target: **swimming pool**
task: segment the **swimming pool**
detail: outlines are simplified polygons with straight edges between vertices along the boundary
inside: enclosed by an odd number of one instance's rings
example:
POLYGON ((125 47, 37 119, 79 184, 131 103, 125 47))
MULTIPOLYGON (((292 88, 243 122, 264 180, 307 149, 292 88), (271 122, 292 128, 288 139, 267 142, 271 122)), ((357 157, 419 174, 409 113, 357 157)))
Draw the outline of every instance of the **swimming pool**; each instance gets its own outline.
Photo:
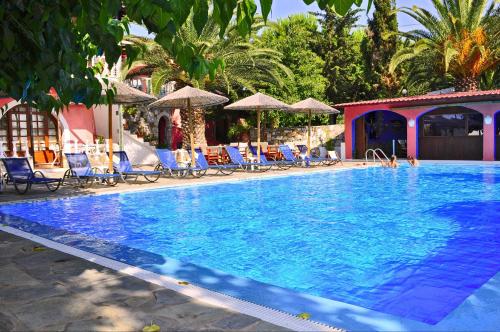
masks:
POLYGON ((219 184, 155 190, 141 192, 13 204, 0 206, 2 223, 89 251, 174 277, 239 298, 295 314, 308 311, 316 320, 331 324, 332 320, 325 308, 318 305, 318 299, 330 299, 429 324, 436 324, 500 270, 500 167, 486 166, 429 164, 418 168, 403 167, 399 169, 367 168, 219 184))

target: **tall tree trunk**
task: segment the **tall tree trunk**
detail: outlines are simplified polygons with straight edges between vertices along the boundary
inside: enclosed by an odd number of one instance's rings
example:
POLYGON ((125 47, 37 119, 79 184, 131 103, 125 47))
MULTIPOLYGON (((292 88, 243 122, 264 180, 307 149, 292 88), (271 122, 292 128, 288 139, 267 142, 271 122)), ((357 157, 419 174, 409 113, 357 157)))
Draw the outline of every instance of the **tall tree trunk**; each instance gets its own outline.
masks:
MULTIPOLYGON (((206 146, 207 144, 205 133, 205 113, 203 109, 194 109, 194 126, 195 130, 194 135, 195 145, 198 146, 202 145, 206 146)), ((182 132, 183 144, 183 148, 188 149, 190 146, 189 129, 190 131, 189 123, 189 119, 187 111, 181 113, 182 132)))
POLYGON ((476 78, 472 77, 460 77, 455 79, 454 86, 456 92, 477 91, 479 88, 479 82, 476 78))

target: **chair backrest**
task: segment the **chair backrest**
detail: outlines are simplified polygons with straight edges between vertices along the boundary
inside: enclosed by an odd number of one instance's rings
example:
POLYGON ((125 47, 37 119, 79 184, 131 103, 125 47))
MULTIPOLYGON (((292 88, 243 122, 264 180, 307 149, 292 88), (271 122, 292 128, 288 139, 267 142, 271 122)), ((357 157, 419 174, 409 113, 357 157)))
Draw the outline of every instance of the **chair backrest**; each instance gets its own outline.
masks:
POLYGON ((329 151, 328 154, 332 160, 340 160, 340 159, 336 151, 334 149, 333 151, 329 151))
POLYGON ((229 146, 225 146, 226 151, 228 154, 232 162, 238 164, 244 164, 246 163, 242 156, 237 148, 229 146))
POLYGON ((93 173, 89 158, 85 152, 80 153, 65 153, 66 158, 69 166, 74 176, 89 176, 93 173))
POLYGON ((290 161, 296 161, 296 159, 292 151, 288 145, 284 144, 282 145, 280 145, 279 148, 285 159, 285 160, 290 161))
MULTIPOLYGON (((265 155, 262 153, 262 149, 261 148, 260 158, 260 162, 264 164, 268 163, 268 161, 265 155)), ((252 155, 257 156, 257 147, 255 146, 250 146, 250 150, 252 154, 252 155)))
POLYGON ((2 161, 8 175, 11 179, 18 178, 29 178, 33 177, 33 171, 29 162, 27 158, 3 158, 2 161))
POLYGON ((179 168, 178 167, 178 166, 175 155, 174 154, 171 150, 167 149, 156 149, 156 152, 160 162, 164 168, 173 169, 179 168))
MULTIPOLYGON (((196 163, 198 168, 204 169, 208 169, 209 167, 208 161, 206 159, 200 147, 195 149, 196 157, 196 163)), ((191 156, 191 151, 189 151, 189 155, 191 156)))
POLYGON ((328 157, 328 152, 326 148, 324 147, 319 147, 319 157, 324 158, 328 157))
POLYGON ((307 146, 303 144, 298 144, 296 145, 301 154, 306 154, 307 152, 307 146))
POLYGON ((114 156, 118 157, 119 159, 118 163, 114 162, 114 167, 120 172, 129 172, 133 171, 133 167, 131 162, 130 161, 126 152, 124 151, 115 151, 113 152, 114 156))

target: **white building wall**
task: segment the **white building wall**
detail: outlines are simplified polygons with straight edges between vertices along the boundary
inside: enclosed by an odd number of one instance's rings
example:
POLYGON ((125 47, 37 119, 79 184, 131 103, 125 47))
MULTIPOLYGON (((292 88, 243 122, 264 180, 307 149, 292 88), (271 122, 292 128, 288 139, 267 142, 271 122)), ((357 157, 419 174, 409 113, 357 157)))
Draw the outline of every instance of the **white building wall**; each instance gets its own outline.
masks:
MULTIPOLYGON (((96 130, 96 134, 103 137, 107 139, 109 135, 108 134, 108 105, 99 105, 94 108, 94 115, 96 130)), ((113 138, 112 136, 114 142, 117 143, 119 142, 120 127, 119 106, 117 105, 113 105, 113 138)))
POLYGON ((132 163, 136 165, 154 165, 158 164, 158 159, 156 153, 155 148, 148 143, 139 138, 135 135, 131 135, 128 131, 124 130, 123 139, 124 149, 132 163))

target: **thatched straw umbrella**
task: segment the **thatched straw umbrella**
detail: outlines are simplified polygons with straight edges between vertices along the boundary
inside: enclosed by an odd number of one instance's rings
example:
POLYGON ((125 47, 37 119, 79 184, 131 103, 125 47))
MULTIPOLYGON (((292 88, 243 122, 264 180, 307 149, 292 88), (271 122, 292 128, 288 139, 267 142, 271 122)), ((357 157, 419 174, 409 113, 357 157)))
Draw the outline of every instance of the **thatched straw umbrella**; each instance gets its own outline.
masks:
POLYGON ((148 108, 174 108, 187 109, 189 120, 189 132, 191 151, 192 167, 196 167, 196 160, 194 136, 194 115, 193 108, 204 108, 220 104, 226 103, 229 99, 223 96, 188 86, 167 95, 159 100, 149 105, 148 108))
POLYGON ((308 115, 308 125, 307 148, 307 156, 310 157, 311 153, 311 124, 312 114, 335 114, 340 112, 334 108, 327 105, 317 100, 312 98, 307 99, 297 103, 293 104, 289 110, 290 112, 294 112, 307 113, 308 115))
POLYGON ((156 98, 137 89, 131 87, 124 83, 108 78, 108 84, 102 81, 101 82, 103 89, 100 96, 107 98, 108 110, 108 126, 109 144, 108 148, 109 158, 109 166, 108 166, 110 173, 113 169, 113 143, 112 134, 113 130, 112 117, 112 104, 127 105, 136 105, 147 104, 157 99, 156 98), (114 97, 110 101, 105 90, 114 90, 114 97))
POLYGON ((257 110, 257 162, 260 163, 260 150, 261 142, 260 123, 261 111, 280 110, 288 110, 290 106, 276 99, 261 93, 256 93, 256 94, 238 101, 230 105, 225 107, 225 109, 232 110, 257 110))

